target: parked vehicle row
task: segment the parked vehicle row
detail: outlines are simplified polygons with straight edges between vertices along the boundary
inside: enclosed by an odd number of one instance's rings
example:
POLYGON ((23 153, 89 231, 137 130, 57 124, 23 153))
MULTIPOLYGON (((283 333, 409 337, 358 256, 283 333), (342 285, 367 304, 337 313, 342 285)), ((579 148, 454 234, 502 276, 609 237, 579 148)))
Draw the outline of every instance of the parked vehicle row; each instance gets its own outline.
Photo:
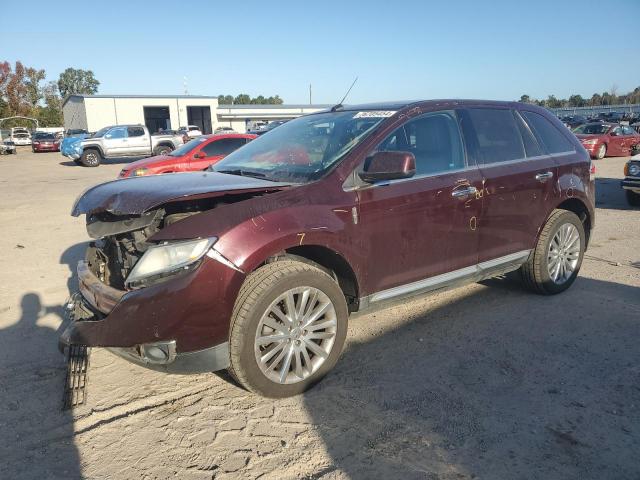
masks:
POLYGON ((192 373, 226 369, 246 389, 273 398, 299 394, 321 379, 338 361, 346 336, 348 315, 416 295, 477 281, 517 270, 531 290, 548 296, 569 289, 578 274, 595 220, 593 169, 588 152, 554 115, 542 108, 522 103, 441 100, 332 108, 292 120, 243 146, 202 172, 114 180, 89 189, 74 203, 72 215, 86 215, 87 232, 93 240, 78 267, 79 294, 73 295, 68 310, 71 322, 60 338, 60 349, 75 345, 106 347, 132 362, 165 372, 192 373))

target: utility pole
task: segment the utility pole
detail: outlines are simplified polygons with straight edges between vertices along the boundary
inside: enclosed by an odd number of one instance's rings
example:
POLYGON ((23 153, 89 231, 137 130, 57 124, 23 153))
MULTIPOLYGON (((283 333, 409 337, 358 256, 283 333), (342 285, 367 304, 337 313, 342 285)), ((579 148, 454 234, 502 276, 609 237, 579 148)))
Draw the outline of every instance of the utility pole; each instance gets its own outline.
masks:
POLYGON ((186 76, 183 77, 184 95, 188 95, 187 78, 186 76))
POLYGON ((309 105, 312 105, 312 86, 313 85, 309 84, 309 105))

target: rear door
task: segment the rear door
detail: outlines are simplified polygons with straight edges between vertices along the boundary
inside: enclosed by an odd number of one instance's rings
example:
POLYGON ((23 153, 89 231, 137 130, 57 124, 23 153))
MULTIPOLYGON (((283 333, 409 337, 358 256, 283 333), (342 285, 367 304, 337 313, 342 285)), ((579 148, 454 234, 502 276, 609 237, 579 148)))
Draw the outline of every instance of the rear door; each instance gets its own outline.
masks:
POLYGON ((524 254, 533 247, 539 227, 545 220, 548 210, 549 199, 553 197, 554 183, 557 173, 553 158, 546 154, 528 127, 513 109, 483 107, 464 109, 461 113, 463 130, 468 149, 478 165, 482 176, 482 212, 480 217, 479 262, 485 262, 517 254, 524 254))
POLYGON ((149 155, 151 147, 150 137, 146 130, 141 126, 133 126, 127 128, 128 134, 128 144, 127 148, 128 154, 133 156, 140 155, 149 155))
POLYGON ((607 151, 607 156, 621 156, 625 155, 625 138, 623 134, 623 130, 621 126, 615 126, 609 133, 609 141, 607 151))
POLYGON ((372 292, 379 292, 396 287, 411 288, 408 284, 440 275, 455 272, 463 276, 465 267, 473 269, 477 261, 478 230, 481 203, 474 190, 481 190, 481 177, 476 166, 467 164, 455 111, 440 111, 421 115, 409 120, 390 135, 373 151, 409 151, 416 157, 416 172, 414 177, 365 186, 358 189, 359 235, 365 243, 366 256, 371 259, 367 267, 368 283, 372 292))
POLYGON ((634 151, 634 147, 640 143, 640 135, 632 128, 628 126, 623 126, 622 130, 624 138, 624 155, 632 155, 634 151))

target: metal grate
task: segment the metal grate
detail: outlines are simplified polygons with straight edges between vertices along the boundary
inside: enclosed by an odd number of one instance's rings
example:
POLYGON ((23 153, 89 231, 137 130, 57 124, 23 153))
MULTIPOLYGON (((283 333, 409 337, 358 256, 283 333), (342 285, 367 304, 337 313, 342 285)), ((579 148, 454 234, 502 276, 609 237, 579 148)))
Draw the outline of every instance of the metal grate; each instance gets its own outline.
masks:
POLYGON ((65 382, 63 396, 63 403, 62 410, 68 410, 75 406, 85 404, 87 397, 87 374, 89 367, 89 361, 91 348, 83 345, 70 345, 67 349, 66 359, 67 361, 67 373, 65 378, 65 382))

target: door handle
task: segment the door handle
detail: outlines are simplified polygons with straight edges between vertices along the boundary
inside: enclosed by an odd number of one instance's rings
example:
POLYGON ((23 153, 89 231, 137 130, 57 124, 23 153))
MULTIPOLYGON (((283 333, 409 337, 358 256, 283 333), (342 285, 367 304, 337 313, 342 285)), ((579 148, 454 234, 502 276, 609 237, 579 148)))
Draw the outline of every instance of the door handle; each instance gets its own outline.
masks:
POLYGON ((549 171, 547 172, 535 174, 537 175, 535 177, 537 181, 544 182, 549 179, 553 177, 553 172, 549 171))
POLYGON ((477 193, 477 191, 476 187, 472 186, 468 186, 467 188, 460 189, 452 191, 451 196, 455 198, 465 197, 469 195, 471 195, 477 193))

